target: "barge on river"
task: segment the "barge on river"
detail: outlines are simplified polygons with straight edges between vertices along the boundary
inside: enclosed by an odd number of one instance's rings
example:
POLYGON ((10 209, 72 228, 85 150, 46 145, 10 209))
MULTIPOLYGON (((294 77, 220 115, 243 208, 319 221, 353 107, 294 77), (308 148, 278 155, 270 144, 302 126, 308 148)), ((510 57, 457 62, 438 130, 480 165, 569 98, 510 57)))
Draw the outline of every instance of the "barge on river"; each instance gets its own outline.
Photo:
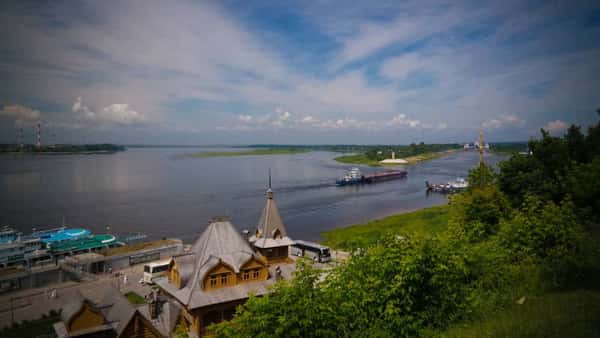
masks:
POLYGON ((344 177, 336 181, 336 185, 340 186, 360 184, 364 184, 375 183, 389 180, 400 179, 407 177, 407 171, 401 170, 387 170, 385 171, 367 175, 363 175, 358 168, 352 168, 344 177))

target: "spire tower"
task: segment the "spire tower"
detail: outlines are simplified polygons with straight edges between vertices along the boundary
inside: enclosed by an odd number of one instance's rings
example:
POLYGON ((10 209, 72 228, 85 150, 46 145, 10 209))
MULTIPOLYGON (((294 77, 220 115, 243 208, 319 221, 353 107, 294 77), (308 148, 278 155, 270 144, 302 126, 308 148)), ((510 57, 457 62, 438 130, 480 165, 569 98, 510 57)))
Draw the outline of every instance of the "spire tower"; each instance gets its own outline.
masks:
POLYGON ((484 130, 480 129, 479 144, 479 165, 482 166, 484 165, 483 155, 484 149, 484 138, 483 131, 484 130))

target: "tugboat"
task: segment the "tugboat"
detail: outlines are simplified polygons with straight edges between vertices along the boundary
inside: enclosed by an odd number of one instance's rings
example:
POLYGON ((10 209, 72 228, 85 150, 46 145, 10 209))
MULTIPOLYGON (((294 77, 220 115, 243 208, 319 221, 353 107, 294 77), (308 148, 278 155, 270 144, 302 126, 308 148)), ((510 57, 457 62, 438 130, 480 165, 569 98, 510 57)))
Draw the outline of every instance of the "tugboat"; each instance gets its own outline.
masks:
POLYGON ((336 181, 336 185, 340 186, 357 184, 365 182, 365 178, 362 174, 359 168, 353 168, 347 172, 345 176, 341 179, 336 181))
POLYGON ((381 172, 368 175, 363 175, 358 168, 353 168, 341 179, 336 181, 336 185, 341 186, 359 184, 370 183, 374 183, 382 181, 405 178, 407 175, 407 171, 399 170, 389 170, 381 172))

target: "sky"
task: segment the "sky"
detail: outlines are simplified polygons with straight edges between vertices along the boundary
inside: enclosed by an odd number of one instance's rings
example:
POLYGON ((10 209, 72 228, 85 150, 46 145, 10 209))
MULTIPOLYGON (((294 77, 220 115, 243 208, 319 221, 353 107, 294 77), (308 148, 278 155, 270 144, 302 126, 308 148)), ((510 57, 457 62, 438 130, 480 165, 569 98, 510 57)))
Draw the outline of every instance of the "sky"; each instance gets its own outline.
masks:
POLYGON ((135 1, 59 1, 1 1, 0 10, 0 143, 16 143, 18 129, 22 127, 26 142, 32 142, 38 122, 42 129, 42 143, 205 144, 388 144, 465 142, 476 140, 481 127, 489 141, 523 141, 540 134, 540 127, 560 136, 571 123, 586 127, 599 119, 596 109, 600 108, 600 1, 324 1, 135 1))

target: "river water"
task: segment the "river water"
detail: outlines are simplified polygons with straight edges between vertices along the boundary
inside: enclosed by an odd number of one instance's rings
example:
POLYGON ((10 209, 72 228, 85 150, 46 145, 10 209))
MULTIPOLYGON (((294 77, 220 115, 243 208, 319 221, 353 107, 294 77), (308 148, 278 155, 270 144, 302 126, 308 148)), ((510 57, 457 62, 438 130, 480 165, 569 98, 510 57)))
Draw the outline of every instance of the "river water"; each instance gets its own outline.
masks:
MULTIPOLYGON (((61 225, 63 217, 70 226, 88 228, 94 232, 105 232, 106 225, 110 225, 110 232, 122 235, 143 231, 149 238, 178 237, 189 243, 203 230, 211 217, 228 216, 239 229, 253 229, 258 221, 264 203, 270 167, 276 201, 290 237, 298 239, 318 240, 322 231, 383 217, 392 214, 445 203, 446 197, 437 194, 426 196, 424 181, 439 183, 466 176, 469 169, 478 163, 478 153, 461 151, 442 158, 407 167, 408 175, 406 179, 361 186, 336 187, 334 183, 351 165, 337 163, 332 159, 340 154, 325 152, 313 152, 301 154, 233 157, 183 158, 176 156, 185 152, 216 151, 224 149, 133 148, 123 152, 107 155, 0 155, 0 225, 9 225, 24 232, 61 225)), ((493 154, 485 154, 486 163, 496 164, 502 158, 493 154)), ((360 167, 365 174, 382 168, 360 167)))

